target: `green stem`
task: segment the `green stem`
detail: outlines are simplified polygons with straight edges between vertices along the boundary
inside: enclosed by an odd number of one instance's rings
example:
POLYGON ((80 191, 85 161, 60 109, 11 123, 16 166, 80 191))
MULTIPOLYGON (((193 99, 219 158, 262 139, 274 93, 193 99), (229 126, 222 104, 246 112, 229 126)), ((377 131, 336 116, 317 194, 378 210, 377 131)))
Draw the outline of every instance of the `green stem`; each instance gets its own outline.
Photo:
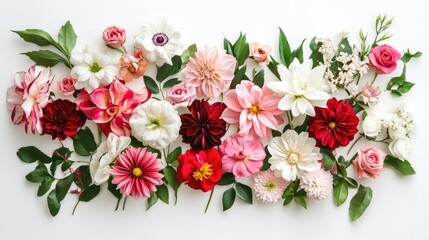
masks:
POLYGON ((359 138, 357 138, 351 146, 347 153, 347 155, 350 154, 351 151, 355 145, 363 136, 364 135, 360 135, 359 138))
POLYGON ((79 203, 81 202, 78 200, 75 205, 72 212, 72 214, 73 216, 75 212, 79 203))
POLYGON ((122 210, 125 210, 126 200, 127 202, 127 197, 125 197, 123 204, 122 210))
POLYGON ((100 128, 96 129, 98 130, 98 146, 101 144, 102 140, 102 133, 100 128))
POLYGON ((376 73, 372 81, 371 80, 371 85, 373 85, 378 75, 378 73, 376 73))
POLYGON ((207 204, 205 209, 204 213, 206 213, 209 207, 214 191, 214 187, 211 191, 207 204))
POLYGON ((293 124, 292 120, 293 122, 293 117, 291 111, 287 111, 287 116, 289 123, 291 129, 294 129, 293 124))

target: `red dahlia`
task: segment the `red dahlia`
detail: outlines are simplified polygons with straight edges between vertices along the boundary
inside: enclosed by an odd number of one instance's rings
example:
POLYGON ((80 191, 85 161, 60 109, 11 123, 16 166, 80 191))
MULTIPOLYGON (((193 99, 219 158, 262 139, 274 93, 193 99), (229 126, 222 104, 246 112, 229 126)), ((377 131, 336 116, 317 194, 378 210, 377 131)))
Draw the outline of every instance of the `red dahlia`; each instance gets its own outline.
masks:
POLYGON ((76 104, 68 100, 59 99, 47 104, 47 105, 43 110, 43 117, 40 119, 42 124, 44 134, 48 134, 52 136, 52 139, 56 139, 63 140, 68 137, 72 137, 76 136, 78 129, 83 126, 86 120, 85 115, 81 111, 77 110, 76 104))
POLYGON ((222 172, 221 157, 217 149, 211 148, 212 149, 198 151, 194 150, 190 150, 186 151, 186 153, 179 156, 178 159, 179 164, 177 169, 177 173, 176 177, 179 182, 186 183, 189 187, 206 192, 213 189, 220 180, 222 176, 222 172))
POLYGON ((359 118, 356 115, 350 103, 345 100, 338 101, 336 98, 331 98, 327 103, 327 108, 315 107, 316 116, 309 118, 309 136, 315 138, 319 147, 324 147, 332 151, 336 149, 339 146, 347 146, 350 141, 354 139, 354 135, 359 131, 357 127, 359 122, 359 118))
POLYGON ((196 150, 203 149, 208 149, 221 144, 221 139, 226 132, 226 123, 223 119, 219 119, 226 107, 223 103, 216 102, 211 105, 206 101, 195 100, 188 108, 191 113, 189 114, 183 114, 180 116, 182 124, 179 133, 182 135, 184 143, 190 143, 191 148, 196 150))

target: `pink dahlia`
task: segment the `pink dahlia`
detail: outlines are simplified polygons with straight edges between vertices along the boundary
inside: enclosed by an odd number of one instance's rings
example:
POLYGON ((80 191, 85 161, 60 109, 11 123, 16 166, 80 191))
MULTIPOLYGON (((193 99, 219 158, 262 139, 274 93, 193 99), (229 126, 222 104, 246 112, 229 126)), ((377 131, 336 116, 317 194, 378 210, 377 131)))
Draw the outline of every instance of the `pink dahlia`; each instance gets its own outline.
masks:
POLYGON ((220 50, 214 47, 212 48, 205 47, 197 51, 195 57, 191 58, 190 59, 184 70, 185 80, 188 84, 194 85, 196 87, 197 95, 201 97, 205 97, 209 98, 213 97, 217 97, 223 92, 227 91, 234 76, 234 72, 236 64, 236 60, 233 56, 226 54, 226 50, 220 50))
POLYGON ((245 176, 249 176, 254 173, 259 172, 263 164, 263 161, 266 155, 265 153, 263 144, 257 139, 248 139, 244 136, 239 134, 234 134, 225 140, 219 147, 220 151, 222 155, 222 165, 223 169, 227 172, 232 172, 236 176, 240 177, 245 176))
POLYGON ((239 123, 239 133, 244 134, 250 134, 268 139, 271 135, 270 129, 276 129, 279 125, 283 123, 283 119, 281 116, 285 111, 278 109, 278 103, 281 98, 275 95, 271 90, 264 86, 262 89, 250 81, 243 81, 235 87, 237 88, 227 92, 224 97, 224 102, 228 108, 223 112, 222 117, 225 121, 232 124, 239 123))
POLYGON ((160 159, 157 159, 157 155, 149 151, 145 148, 139 149, 133 147, 129 147, 117 157, 115 164, 110 171, 113 177, 112 183, 119 185, 116 187, 120 189, 121 193, 127 196, 140 197, 140 198, 149 197, 151 193, 156 191, 156 186, 161 185, 163 176, 160 172, 163 168, 163 166, 160 159))
POLYGON ((120 82, 118 81, 113 81, 110 85, 98 88, 90 93, 82 89, 76 100, 79 109, 89 118, 95 122, 106 136, 111 132, 119 136, 129 136, 131 128, 129 124, 129 120, 132 115, 134 108, 148 100, 152 94, 146 89, 140 94, 133 91, 120 82))
POLYGON ((18 125, 24 123, 26 133, 29 125, 34 134, 36 129, 40 134, 43 131, 40 119, 43 115, 43 108, 49 103, 50 86, 53 80, 54 76, 49 67, 45 69, 37 67, 35 66, 30 67, 27 72, 24 71, 16 73, 15 78, 15 86, 10 87, 7 92, 7 102, 8 108, 12 113, 11 117, 14 124, 18 125))

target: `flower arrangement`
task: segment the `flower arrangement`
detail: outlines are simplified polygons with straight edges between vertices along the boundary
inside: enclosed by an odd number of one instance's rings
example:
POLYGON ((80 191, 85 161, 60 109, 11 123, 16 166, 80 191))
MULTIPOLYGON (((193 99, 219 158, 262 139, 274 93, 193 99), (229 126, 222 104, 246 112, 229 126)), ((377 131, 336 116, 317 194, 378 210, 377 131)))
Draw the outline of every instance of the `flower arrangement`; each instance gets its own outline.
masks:
POLYGON ((179 30, 162 18, 145 25, 133 40, 131 49, 125 46, 127 31, 114 25, 101 32, 100 48, 75 49, 77 36, 70 22, 62 26, 56 40, 48 33, 40 29, 14 30, 24 41, 48 48, 24 53, 36 64, 16 74, 14 84, 7 90, 7 102, 13 123, 34 134, 47 135, 60 143, 51 153, 44 153, 34 146, 21 147, 16 154, 24 163, 35 164, 35 169, 26 176, 27 181, 39 184, 37 196, 47 195, 47 204, 52 217, 59 212, 62 200, 69 194, 77 198, 77 203, 93 200, 104 186, 117 200, 116 209, 130 197, 147 199, 148 209, 160 200, 169 204, 172 191, 176 202, 178 189, 184 186, 210 193, 207 210, 215 188, 225 189, 222 199, 223 211, 230 209, 237 198, 252 205, 254 197, 267 205, 281 200, 285 206, 293 202, 307 209, 307 199, 324 200, 332 195, 335 204, 340 207, 347 199, 350 191, 355 192, 350 201, 349 214, 352 221, 358 219, 366 210, 372 199, 372 189, 360 183, 363 178, 375 179, 389 166, 404 176, 416 174, 409 161, 414 124, 412 115, 401 104, 392 112, 374 109, 378 102, 382 100, 382 92, 390 92, 395 98, 407 94, 415 84, 406 80, 406 66, 412 58, 418 58, 423 53, 400 52, 386 43, 392 35, 388 31, 392 21, 385 16, 378 16, 375 23, 375 37, 371 41, 366 32, 360 31, 360 45, 352 45, 346 33, 342 33, 337 45, 329 38, 314 37, 309 43, 309 58, 305 57, 305 39, 294 51, 282 29, 279 29, 278 60, 272 54, 272 46, 247 41, 246 35, 241 33, 235 42, 224 39, 223 48, 191 45, 184 49, 179 30), (57 65, 68 68, 68 74, 62 77, 54 73, 52 67, 57 65), (379 75, 393 75, 402 66, 402 74, 392 76, 387 83, 376 81, 379 75), (356 142, 365 140, 365 146, 357 150, 356 142))

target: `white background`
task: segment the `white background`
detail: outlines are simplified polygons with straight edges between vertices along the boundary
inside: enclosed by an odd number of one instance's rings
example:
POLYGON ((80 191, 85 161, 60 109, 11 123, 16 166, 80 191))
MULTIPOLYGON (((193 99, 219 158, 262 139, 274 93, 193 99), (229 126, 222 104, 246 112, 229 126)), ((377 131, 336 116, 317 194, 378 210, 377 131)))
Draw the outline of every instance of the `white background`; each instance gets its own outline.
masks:
MULTIPOLYGON (((267 206, 255 201, 252 207, 237 200, 233 208, 226 212, 221 211, 221 194, 226 189, 219 187, 215 192, 211 206, 207 214, 202 213, 209 195, 182 186, 179 192, 179 200, 176 206, 159 203, 146 212, 146 201, 129 199, 126 210, 113 211, 116 201, 105 189, 91 203, 80 203, 75 215, 71 215, 76 196, 67 196, 57 217, 50 217, 46 203, 46 197, 36 197, 37 185, 27 182, 24 177, 33 167, 20 162, 15 153, 22 146, 35 145, 47 152, 58 147, 58 142, 51 142, 49 136, 26 135, 22 127, 12 125, 5 103, 1 104, 0 148, 1 152, 0 179, 0 239, 228 239, 260 239, 264 238, 287 239, 295 238, 312 239, 425 239, 429 238, 427 218, 429 211, 428 199, 429 165, 427 154, 428 131, 427 120, 428 58, 429 54, 428 41, 429 6, 423 1, 294 1, 188 1, 66 1, 13 1, 1 0, 0 5, 1 13, 0 30, 1 41, 0 48, 0 100, 5 101, 7 88, 12 85, 15 72, 26 70, 32 62, 18 53, 36 49, 35 45, 25 43, 9 30, 21 30, 27 28, 42 28, 56 36, 59 27, 70 19, 79 37, 77 48, 83 48, 85 44, 102 45, 101 32, 108 26, 115 25, 125 28, 129 37, 126 45, 130 48, 133 36, 138 33, 142 24, 164 15, 181 30, 185 44, 195 43, 222 47, 223 35, 232 40, 236 38, 240 30, 247 34, 249 41, 271 44, 277 57, 278 26, 283 27, 292 46, 296 47, 303 38, 311 39, 314 35, 335 37, 343 29, 348 29, 353 42, 359 44, 357 33, 361 27, 374 35, 373 24, 377 15, 386 13, 396 18, 390 31, 396 35, 387 43, 402 51, 408 49, 424 51, 423 57, 408 65, 408 79, 418 85, 403 99, 415 113, 417 126, 414 138, 414 149, 411 161, 418 174, 413 177, 401 177, 390 169, 385 170, 378 179, 360 181, 373 188, 373 202, 361 219, 353 223, 348 218, 348 200, 343 206, 336 208, 331 198, 321 202, 308 200, 308 211, 293 204, 284 208, 281 203, 267 206)), ((384 93, 386 102, 378 108, 388 111, 394 106, 389 95, 384 93)), ((377 80, 381 86, 388 77, 377 80)), ((57 79, 64 77, 58 74, 57 79)))

